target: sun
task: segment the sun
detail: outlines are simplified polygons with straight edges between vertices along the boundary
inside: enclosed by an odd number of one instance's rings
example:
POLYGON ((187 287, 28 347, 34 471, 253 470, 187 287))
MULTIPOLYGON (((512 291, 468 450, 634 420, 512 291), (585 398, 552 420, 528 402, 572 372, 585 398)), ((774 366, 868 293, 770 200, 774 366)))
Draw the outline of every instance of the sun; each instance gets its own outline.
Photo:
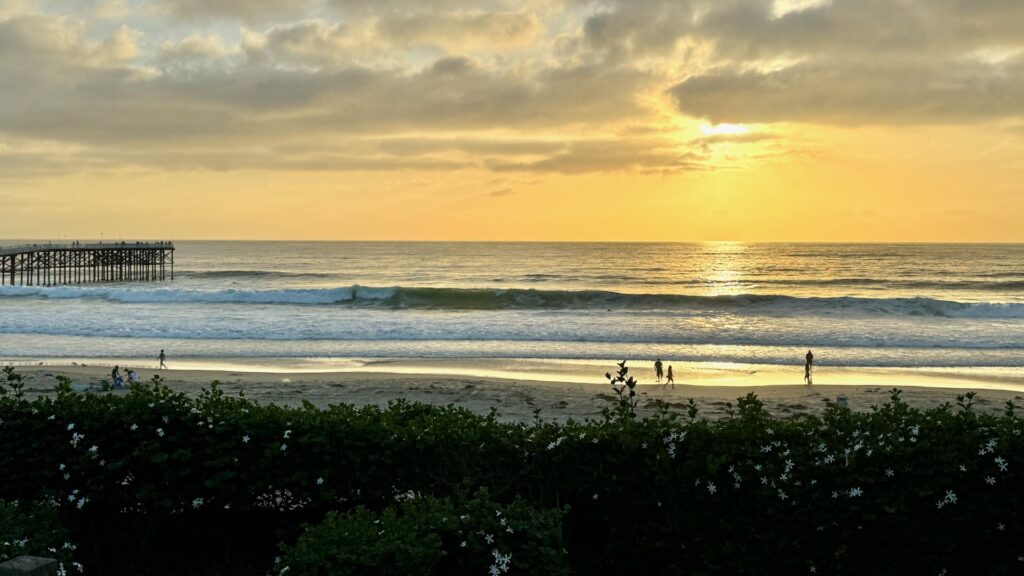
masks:
POLYGON ((711 125, 705 124, 700 127, 701 132, 706 136, 721 135, 734 135, 747 133, 749 130, 746 126, 739 124, 723 124, 711 125))

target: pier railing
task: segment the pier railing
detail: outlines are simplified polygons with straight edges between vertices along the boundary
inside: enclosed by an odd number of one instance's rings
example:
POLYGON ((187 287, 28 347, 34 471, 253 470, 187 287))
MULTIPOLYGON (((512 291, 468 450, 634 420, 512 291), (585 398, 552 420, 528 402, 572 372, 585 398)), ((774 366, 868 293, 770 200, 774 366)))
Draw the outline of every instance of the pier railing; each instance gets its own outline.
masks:
POLYGON ((13 245, 7 246, 0 244, 0 256, 6 256, 28 252, 55 250, 105 250, 128 249, 174 249, 173 242, 157 241, 159 242, 108 242, 86 243, 40 243, 13 245))

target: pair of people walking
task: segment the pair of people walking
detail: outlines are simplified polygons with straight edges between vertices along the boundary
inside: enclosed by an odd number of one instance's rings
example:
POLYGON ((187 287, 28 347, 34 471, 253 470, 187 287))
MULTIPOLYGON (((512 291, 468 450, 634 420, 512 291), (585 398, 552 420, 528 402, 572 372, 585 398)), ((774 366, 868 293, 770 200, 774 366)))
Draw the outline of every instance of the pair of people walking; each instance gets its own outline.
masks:
POLYGON ((661 360, 657 359, 654 364, 656 378, 658 383, 662 383, 662 378, 666 377, 663 387, 671 383, 674 389, 674 378, 673 369, 671 365, 668 366, 666 375, 663 369, 663 364, 661 360))

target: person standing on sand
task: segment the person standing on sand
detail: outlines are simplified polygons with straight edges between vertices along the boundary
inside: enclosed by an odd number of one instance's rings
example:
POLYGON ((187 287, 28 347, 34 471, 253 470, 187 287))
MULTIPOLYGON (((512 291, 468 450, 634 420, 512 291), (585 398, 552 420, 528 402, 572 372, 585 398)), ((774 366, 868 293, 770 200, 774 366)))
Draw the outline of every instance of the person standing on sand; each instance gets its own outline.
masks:
POLYGON ((157 369, 165 369, 166 367, 165 361, 166 357, 165 352, 162 348, 159 355, 159 368, 157 369))
POLYGON ((804 379, 807 385, 811 386, 812 382, 812 372, 813 354, 809 349, 805 357, 806 362, 805 365, 805 374, 804 379))
POLYGON ((673 390, 674 388, 674 379, 673 370, 671 365, 668 366, 666 381, 663 386, 668 385, 670 382, 672 385, 673 390))
POLYGON ((659 382, 660 384, 663 376, 663 365, 661 360, 657 359, 654 364, 655 373, 658 384, 659 382))

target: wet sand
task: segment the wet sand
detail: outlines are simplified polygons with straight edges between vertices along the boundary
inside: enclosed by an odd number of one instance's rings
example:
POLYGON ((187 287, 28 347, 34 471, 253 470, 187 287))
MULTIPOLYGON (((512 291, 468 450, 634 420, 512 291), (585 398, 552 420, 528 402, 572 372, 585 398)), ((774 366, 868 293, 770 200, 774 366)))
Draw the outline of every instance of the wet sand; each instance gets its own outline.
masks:
MULTIPOLYGON (((242 395, 257 402, 296 406, 306 400, 320 407, 340 403, 383 406, 396 399, 439 405, 455 405, 484 415, 495 407, 501 419, 515 421, 533 420, 536 410, 543 419, 559 421, 599 417, 603 408, 614 406, 615 397, 609 386, 598 377, 592 383, 549 381, 470 375, 427 373, 400 373, 383 371, 267 372, 228 370, 163 370, 158 373, 172 389, 194 396, 216 380, 228 395, 242 395)), ((825 401, 845 395, 852 410, 865 411, 888 400, 892 387, 903 389, 903 398, 913 406, 924 409, 947 403, 955 404, 957 394, 973 390, 979 392, 974 404, 979 411, 1000 412, 1007 400, 1024 401, 1024 391, 991 389, 993 383, 985 382, 977 387, 961 380, 949 381, 946 386, 919 386, 913 378, 902 379, 889 373, 883 380, 864 374, 839 384, 806 386, 769 384, 752 386, 679 383, 673 388, 645 382, 638 386, 641 414, 650 414, 657 410, 657 400, 666 403, 670 410, 685 414, 687 401, 691 398, 699 405, 702 417, 715 418, 725 415, 728 404, 750 392, 756 393, 772 414, 783 417, 798 414, 818 414, 825 408, 825 401)), ((38 365, 17 367, 26 378, 26 392, 32 396, 52 393, 59 375, 69 376, 76 385, 94 385, 110 378, 110 366, 38 365)), ((141 380, 148 381, 157 370, 139 369, 141 380)))

